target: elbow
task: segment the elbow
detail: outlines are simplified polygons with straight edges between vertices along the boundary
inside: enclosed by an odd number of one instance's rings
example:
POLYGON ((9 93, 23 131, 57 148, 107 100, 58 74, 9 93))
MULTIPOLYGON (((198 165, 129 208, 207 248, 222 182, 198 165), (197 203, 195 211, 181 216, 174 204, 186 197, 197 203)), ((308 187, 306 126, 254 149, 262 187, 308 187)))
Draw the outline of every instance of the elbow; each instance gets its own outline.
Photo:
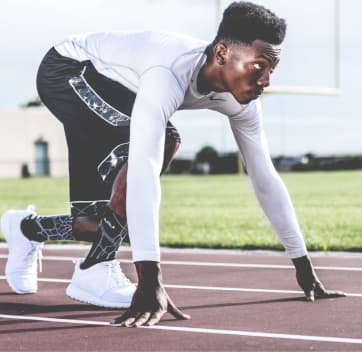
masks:
POLYGON ((255 190, 258 194, 269 194, 272 192, 282 184, 282 182, 279 175, 278 174, 275 170, 275 169, 271 172, 259 172, 261 171, 254 172, 250 172, 249 174, 251 178, 253 186, 255 190))

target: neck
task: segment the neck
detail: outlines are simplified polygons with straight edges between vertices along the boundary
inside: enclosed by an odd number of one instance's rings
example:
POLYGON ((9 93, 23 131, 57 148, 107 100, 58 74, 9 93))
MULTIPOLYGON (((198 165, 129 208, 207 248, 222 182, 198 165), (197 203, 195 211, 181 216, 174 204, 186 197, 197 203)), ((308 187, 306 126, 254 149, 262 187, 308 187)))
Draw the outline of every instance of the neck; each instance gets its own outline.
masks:
POLYGON ((222 83, 220 67, 215 61, 213 57, 208 56, 207 60, 201 69, 198 75, 197 82, 197 88, 199 92, 203 94, 207 94, 212 91, 221 92, 226 91, 222 83))

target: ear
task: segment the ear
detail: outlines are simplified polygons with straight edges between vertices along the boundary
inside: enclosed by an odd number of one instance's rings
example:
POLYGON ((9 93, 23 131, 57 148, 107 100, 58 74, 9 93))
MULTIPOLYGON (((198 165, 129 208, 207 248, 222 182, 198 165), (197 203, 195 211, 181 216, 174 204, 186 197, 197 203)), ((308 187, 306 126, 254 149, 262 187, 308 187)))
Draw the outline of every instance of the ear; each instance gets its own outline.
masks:
POLYGON ((220 42, 215 45, 214 54, 216 61, 219 65, 224 65, 225 63, 228 52, 228 48, 225 43, 221 42, 220 42))

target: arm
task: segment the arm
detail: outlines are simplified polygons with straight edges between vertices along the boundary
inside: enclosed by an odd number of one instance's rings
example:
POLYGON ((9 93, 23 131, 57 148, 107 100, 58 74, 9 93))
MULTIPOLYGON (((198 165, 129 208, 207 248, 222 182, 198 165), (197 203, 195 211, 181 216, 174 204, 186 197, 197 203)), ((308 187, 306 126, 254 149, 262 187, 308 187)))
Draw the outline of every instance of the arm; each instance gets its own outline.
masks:
POLYGON ((241 115, 230 119, 230 124, 237 143, 251 180, 254 192, 260 205, 287 252, 288 257, 295 258, 303 256, 307 254, 307 250, 304 241, 290 198, 285 186, 273 165, 269 155, 269 151, 261 122, 261 111, 259 102, 252 102, 241 115))
POLYGON ((127 178, 126 203, 128 226, 133 259, 135 263, 138 277, 138 285, 132 301, 131 307, 120 317, 115 319, 114 323, 129 326, 152 325, 158 322, 167 310, 179 319, 189 318, 180 312, 172 302, 163 287, 160 263, 159 232, 159 211, 161 196, 160 181, 159 177, 162 170, 165 139, 165 131, 168 120, 182 102, 183 98, 183 93, 172 73, 164 68, 153 68, 142 75, 131 118, 130 137, 127 178))
POLYGON ((291 258, 296 270, 297 281, 304 292, 307 300, 313 301, 315 297, 335 297, 344 296, 344 293, 328 291, 323 287, 314 270, 306 248, 302 233, 288 192, 283 182, 276 171, 272 163, 261 121, 261 110, 259 102, 253 102, 239 115, 235 117, 230 117, 230 122, 235 138, 244 161, 253 186, 254 191, 259 203, 287 252, 288 257, 291 258))

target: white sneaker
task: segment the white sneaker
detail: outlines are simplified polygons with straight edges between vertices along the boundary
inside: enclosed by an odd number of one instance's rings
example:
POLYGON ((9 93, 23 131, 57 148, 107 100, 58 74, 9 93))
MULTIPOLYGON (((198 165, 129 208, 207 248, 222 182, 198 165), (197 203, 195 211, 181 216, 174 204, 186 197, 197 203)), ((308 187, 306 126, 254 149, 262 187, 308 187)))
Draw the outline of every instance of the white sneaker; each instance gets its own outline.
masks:
POLYGON ((109 308, 129 308, 136 286, 130 282, 123 273, 118 260, 114 259, 115 260, 102 262, 94 265, 87 269, 81 269, 80 267, 81 261, 77 261, 72 279, 66 290, 66 293, 70 298, 98 306, 109 308))
POLYGON ((21 294, 36 293, 38 288, 37 283, 37 276, 38 266, 37 259, 41 260, 41 248, 43 247, 43 243, 31 241, 25 237, 21 230, 21 221, 30 214, 35 214, 35 210, 33 206, 28 206, 27 210, 10 210, 4 213, 1 219, 1 229, 8 246, 8 257, 5 269, 5 273, 8 284, 15 293, 21 294))

